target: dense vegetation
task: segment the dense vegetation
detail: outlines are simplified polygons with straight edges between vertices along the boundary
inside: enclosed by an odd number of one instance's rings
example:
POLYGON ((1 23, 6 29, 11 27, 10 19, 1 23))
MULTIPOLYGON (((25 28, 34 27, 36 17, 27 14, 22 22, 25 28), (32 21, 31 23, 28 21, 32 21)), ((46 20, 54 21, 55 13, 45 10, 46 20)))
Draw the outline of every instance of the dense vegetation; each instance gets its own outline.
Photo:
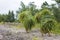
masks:
POLYGON ((13 11, 9 11, 8 14, 0 14, 0 22, 14 22, 15 20, 14 16, 14 12, 13 11))
MULTIPOLYGON (((42 34, 45 34, 48 33, 49 35, 49 37, 51 32, 53 32, 53 33, 57 33, 58 30, 60 30, 58 29, 60 27, 59 24, 60 23, 60 8, 58 4, 60 3, 58 1, 56 1, 57 2, 58 7, 56 6, 56 4, 51 4, 50 6, 46 1, 42 4, 41 9, 38 9, 36 8, 36 5, 34 5, 34 2, 32 2, 27 6, 23 2, 21 2, 21 8, 19 9, 19 11, 16 12, 18 13, 18 18, 20 22, 25 26, 26 31, 31 31, 32 26, 34 27, 34 25, 39 24, 40 30, 42 34), (30 29, 30 30, 27 29, 30 29), (59 13, 57 14, 57 13, 59 13), (58 29, 58 30, 57 30, 58 29)), ((38 27, 38 25, 37 26, 38 27)), ((60 31, 59 32, 60 32, 60 31)))

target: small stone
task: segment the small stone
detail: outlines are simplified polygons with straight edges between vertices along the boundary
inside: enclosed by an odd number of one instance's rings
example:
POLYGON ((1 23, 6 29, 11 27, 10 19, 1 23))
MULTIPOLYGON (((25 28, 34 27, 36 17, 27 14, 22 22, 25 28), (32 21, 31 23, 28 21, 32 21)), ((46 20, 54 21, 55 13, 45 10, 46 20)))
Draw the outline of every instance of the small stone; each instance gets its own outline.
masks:
POLYGON ((43 39, 46 40, 48 39, 43 39))
POLYGON ((0 35, 0 39, 4 38, 3 37, 3 35, 0 35))
POLYGON ((55 40, 60 40, 58 39, 52 39, 55 40))

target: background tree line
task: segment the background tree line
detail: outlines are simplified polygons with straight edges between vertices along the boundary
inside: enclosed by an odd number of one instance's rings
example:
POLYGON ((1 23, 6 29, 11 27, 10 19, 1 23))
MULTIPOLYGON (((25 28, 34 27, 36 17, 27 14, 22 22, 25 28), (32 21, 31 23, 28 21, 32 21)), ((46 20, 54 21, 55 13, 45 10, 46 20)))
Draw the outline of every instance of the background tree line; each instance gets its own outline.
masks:
POLYGON ((9 11, 8 14, 0 14, 0 22, 14 22, 15 20, 14 12, 13 11, 9 11))

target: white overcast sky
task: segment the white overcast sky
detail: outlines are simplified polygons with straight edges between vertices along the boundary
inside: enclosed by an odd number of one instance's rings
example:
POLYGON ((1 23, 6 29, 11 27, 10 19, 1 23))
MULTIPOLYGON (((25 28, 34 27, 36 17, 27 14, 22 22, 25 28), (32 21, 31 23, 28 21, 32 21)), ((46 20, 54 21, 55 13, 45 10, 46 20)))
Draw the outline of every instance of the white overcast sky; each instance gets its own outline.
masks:
POLYGON ((25 5, 28 5, 29 2, 35 2, 35 6, 36 4, 39 9, 40 7, 44 1, 47 1, 49 4, 54 3, 56 2, 49 0, 0 0, 0 14, 3 14, 8 13, 9 10, 13 10, 16 14, 16 9, 17 11, 20 6, 20 3, 21 1, 24 2, 25 5))

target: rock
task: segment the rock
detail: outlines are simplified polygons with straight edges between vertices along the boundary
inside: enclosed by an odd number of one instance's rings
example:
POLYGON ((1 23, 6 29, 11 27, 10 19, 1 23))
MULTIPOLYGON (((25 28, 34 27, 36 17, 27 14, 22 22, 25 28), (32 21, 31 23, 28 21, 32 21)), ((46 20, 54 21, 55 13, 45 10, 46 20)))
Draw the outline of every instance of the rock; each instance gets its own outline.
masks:
POLYGON ((0 40, 3 39, 3 35, 0 34, 0 40))
POLYGON ((58 39, 52 39, 55 40, 60 40, 58 39))

